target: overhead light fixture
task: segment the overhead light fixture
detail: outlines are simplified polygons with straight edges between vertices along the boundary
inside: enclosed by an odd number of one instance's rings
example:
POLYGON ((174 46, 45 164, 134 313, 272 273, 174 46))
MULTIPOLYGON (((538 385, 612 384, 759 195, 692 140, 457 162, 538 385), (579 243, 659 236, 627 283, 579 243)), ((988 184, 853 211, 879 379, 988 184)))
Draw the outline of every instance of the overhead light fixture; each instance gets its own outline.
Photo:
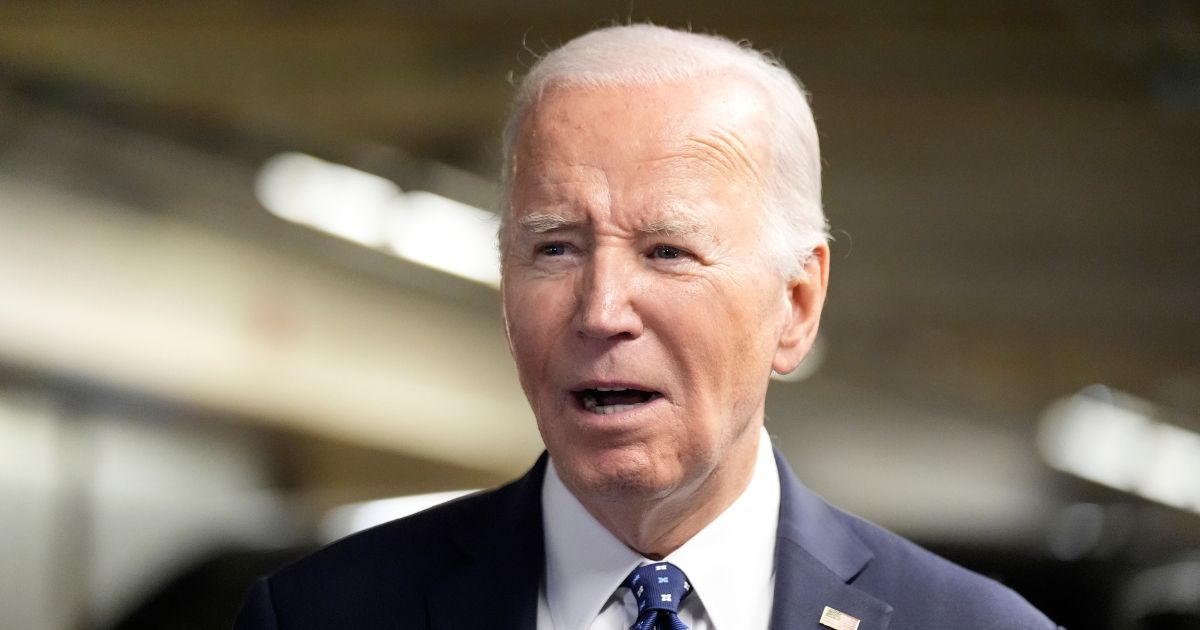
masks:
POLYGON ((391 250, 399 256, 438 269, 498 287, 500 279, 499 256, 496 237, 500 218, 493 213, 427 191, 412 191, 397 197, 389 208, 386 241, 391 250))
POLYGON ((1163 504, 1200 513, 1200 434, 1159 420, 1154 406, 1131 395, 1102 386, 1092 386, 1076 394, 1056 401, 1044 411, 1040 424, 1038 442, 1043 458, 1054 468, 1106 486, 1132 493, 1163 504))
POLYGON ((400 187, 385 178, 300 153, 286 152, 269 158, 259 170, 255 192, 261 204, 276 216, 370 247, 378 247, 384 244, 384 226, 388 204, 401 193, 400 187))
POLYGON ((264 163, 258 174, 255 187, 256 196, 265 208, 278 217, 439 270, 495 287, 499 285, 499 258, 496 235, 500 219, 494 213, 427 191, 404 191, 388 179, 301 153, 285 152, 272 157, 264 163))

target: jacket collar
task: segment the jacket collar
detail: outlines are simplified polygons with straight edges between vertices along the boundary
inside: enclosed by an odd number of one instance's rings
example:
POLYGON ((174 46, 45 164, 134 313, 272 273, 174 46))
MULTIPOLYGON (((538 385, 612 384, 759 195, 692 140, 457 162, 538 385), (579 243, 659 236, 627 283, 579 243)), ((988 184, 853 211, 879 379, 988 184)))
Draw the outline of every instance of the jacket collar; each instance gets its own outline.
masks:
POLYGON ((800 483, 780 453, 776 450, 775 455, 780 475, 781 493, 780 517, 776 548, 776 581, 771 630, 804 630, 822 628, 820 621, 826 607, 860 619, 859 630, 887 630, 893 607, 856 588, 853 583, 872 560, 874 554, 845 523, 845 517, 800 483))

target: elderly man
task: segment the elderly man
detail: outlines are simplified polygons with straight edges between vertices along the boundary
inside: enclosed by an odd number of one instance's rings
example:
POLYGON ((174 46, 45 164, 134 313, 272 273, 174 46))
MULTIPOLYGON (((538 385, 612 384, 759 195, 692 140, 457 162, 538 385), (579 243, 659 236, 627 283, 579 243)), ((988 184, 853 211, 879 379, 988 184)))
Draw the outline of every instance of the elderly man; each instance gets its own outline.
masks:
POLYGON ((815 339, 829 272, 816 131, 804 92, 789 72, 760 53, 720 38, 638 25, 603 29, 580 37, 541 59, 522 82, 507 129, 505 181, 508 204, 501 232, 504 318, 513 358, 548 452, 524 478, 498 490, 473 496, 345 539, 258 582, 239 620, 239 628, 519 628, 549 630, 680 628, 730 630, 826 628, 849 630, 1054 628, 1053 624, 1011 591, 827 505, 802 486, 770 444, 763 427, 768 376, 796 369, 815 339))

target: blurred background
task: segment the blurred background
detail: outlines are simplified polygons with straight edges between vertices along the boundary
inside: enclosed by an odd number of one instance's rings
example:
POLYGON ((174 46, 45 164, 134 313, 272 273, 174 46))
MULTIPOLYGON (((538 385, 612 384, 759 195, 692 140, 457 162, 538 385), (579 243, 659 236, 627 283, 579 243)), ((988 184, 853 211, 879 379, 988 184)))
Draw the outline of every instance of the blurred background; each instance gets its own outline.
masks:
POLYGON ((252 577, 320 543, 416 505, 372 500, 493 486, 525 471, 541 448, 502 339, 492 245, 499 138, 512 83, 539 54, 595 26, 632 19, 715 32, 776 52, 811 90, 825 158, 825 202, 835 235, 832 286, 819 346, 794 379, 772 383, 768 429, 804 481, 832 501, 1012 586, 1068 627, 1105 629, 1200 628, 1200 7, 1187 0, 792 2, 487 1, 290 3, 229 1, 88 3, 11 0, 0 4, 0 629, 227 628, 252 577))

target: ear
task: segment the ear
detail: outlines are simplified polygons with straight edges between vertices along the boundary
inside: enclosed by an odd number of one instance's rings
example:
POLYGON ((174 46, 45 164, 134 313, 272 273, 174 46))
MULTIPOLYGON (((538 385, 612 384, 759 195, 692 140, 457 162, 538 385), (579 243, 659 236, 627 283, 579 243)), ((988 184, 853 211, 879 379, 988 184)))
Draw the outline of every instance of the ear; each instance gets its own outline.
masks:
POLYGON ((795 369, 810 350, 816 338, 828 284, 829 268, 829 246, 823 243, 813 249, 811 257, 805 266, 806 277, 788 279, 785 298, 785 319, 772 365, 775 372, 785 374, 795 369))

